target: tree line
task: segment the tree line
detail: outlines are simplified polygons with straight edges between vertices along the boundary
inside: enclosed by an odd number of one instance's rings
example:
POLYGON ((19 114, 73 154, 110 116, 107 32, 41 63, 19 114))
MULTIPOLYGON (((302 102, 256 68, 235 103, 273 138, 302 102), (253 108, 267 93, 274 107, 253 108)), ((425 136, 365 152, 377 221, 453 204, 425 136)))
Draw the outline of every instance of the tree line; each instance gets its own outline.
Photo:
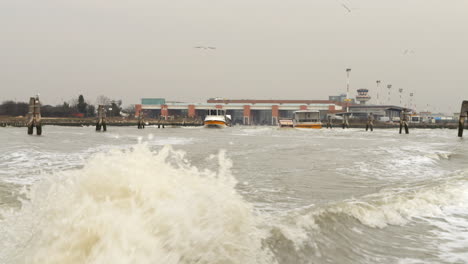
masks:
MULTIPOLYGON (((83 95, 79 95, 78 98, 74 98, 69 102, 63 102, 63 104, 54 105, 46 105, 42 104, 41 109, 41 115, 44 117, 96 117, 96 107, 86 101, 83 95)), ((29 104, 26 102, 16 102, 11 100, 7 100, 0 104, 0 115, 7 116, 25 116, 28 112, 28 108, 29 104)), ((96 101, 97 105, 105 105, 108 116, 117 117, 121 116, 122 110, 122 100, 111 100, 110 98, 100 95, 96 101)), ((129 107, 126 112, 131 111, 132 107, 129 107)))

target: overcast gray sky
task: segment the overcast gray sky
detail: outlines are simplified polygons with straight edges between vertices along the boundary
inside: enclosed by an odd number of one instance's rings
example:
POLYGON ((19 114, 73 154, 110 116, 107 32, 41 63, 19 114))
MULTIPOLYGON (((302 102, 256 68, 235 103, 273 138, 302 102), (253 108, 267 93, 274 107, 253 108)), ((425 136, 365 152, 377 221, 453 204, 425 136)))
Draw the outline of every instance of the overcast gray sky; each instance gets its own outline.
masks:
MULTIPOLYGON (((272 99, 327 99, 329 95, 345 92, 346 85, 345 68, 351 67, 351 89, 354 96, 356 88, 370 88, 375 98, 375 80, 382 80, 383 91, 390 82, 393 86, 393 103, 398 103, 397 88, 403 88, 406 94, 413 91, 417 107, 424 111, 428 103, 433 110, 458 112, 461 101, 468 98, 468 0, 194 0, 0 0, 0 100, 13 99, 26 101, 28 97, 40 92, 43 103, 55 104, 82 94, 93 103, 97 96, 103 94, 116 99, 122 99, 125 104, 138 103, 141 97, 163 97, 170 100, 189 101, 204 101, 210 97, 272 99), (195 49, 194 46, 215 46, 216 50, 195 49), (352 9, 350 13, 341 3, 352 9)), ((387 100, 387 91, 380 98, 387 100)))

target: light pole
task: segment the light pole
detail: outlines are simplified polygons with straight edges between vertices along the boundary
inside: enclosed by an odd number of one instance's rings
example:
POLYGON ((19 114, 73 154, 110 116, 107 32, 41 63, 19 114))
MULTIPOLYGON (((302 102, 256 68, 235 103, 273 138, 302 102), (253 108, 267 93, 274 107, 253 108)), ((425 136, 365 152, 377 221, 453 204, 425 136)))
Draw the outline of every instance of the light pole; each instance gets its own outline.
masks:
POLYGON ((391 91, 392 85, 390 84, 387 85, 388 91, 388 103, 390 106, 391 102, 391 91))
POLYGON ((380 88, 380 85, 381 81, 379 80, 376 81, 377 87, 376 86, 377 92, 377 105, 380 105, 380 101, 379 96, 380 90, 379 92, 380 88))
POLYGON ((402 106, 402 95, 403 89, 401 88, 399 89, 400 99, 400 106, 402 106))
POLYGON ((346 103, 346 112, 349 112, 349 100, 350 102, 349 96, 350 80, 350 76, 351 68, 347 68, 346 70, 347 76, 347 86, 346 101, 345 99, 346 103))
MULTIPOLYGON (((413 110, 416 110, 414 109, 413 108, 413 99, 414 93, 410 93, 410 103, 409 108, 413 110)), ((412 111, 415 112, 417 111, 412 111)))

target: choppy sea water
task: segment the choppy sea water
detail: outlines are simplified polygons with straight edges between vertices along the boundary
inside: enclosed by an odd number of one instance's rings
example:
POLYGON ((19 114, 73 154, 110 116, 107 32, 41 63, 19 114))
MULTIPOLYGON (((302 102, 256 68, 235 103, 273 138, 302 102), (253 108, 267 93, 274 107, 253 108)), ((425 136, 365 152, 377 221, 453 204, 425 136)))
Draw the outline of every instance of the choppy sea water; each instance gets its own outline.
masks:
POLYGON ((187 128, 145 129, 110 127, 107 133, 96 133, 92 127, 76 128, 46 126, 41 137, 26 135, 26 130, 19 128, 0 128, 0 263, 277 263, 468 263, 468 140, 457 138, 455 130, 412 130, 410 135, 399 135, 397 130, 376 130, 371 134, 358 129, 308 130, 280 129, 269 127, 236 127, 224 129, 187 128))

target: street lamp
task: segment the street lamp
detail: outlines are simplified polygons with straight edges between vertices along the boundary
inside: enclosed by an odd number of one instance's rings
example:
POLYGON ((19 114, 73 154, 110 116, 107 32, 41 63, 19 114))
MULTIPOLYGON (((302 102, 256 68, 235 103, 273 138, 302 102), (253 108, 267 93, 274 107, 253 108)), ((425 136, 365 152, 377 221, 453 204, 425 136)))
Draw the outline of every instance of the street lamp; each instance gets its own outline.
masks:
POLYGON ((413 112, 416 112, 415 109, 412 109, 413 107, 413 99, 414 93, 410 93, 410 103, 409 108, 411 109, 415 111, 413 112))
POLYGON ((388 103, 390 106, 391 102, 391 91, 392 85, 390 84, 387 85, 388 91, 388 103))
POLYGON ((377 105, 380 105, 379 94, 380 90, 379 92, 380 86, 381 81, 379 80, 376 81, 377 87, 377 105))
POLYGON ((403 89, 401 88, 399 89, 400 97, 400 106, 402 106, 402 95, 403 89))
POLYGON ((350 80, 350 76, 351 68, 347 68, 346 70, 347 78, 347 86, 346 101, 345 99, 346 103, 346 112, 349 112, 349 100, 350 102, 349 96, 350 80))

